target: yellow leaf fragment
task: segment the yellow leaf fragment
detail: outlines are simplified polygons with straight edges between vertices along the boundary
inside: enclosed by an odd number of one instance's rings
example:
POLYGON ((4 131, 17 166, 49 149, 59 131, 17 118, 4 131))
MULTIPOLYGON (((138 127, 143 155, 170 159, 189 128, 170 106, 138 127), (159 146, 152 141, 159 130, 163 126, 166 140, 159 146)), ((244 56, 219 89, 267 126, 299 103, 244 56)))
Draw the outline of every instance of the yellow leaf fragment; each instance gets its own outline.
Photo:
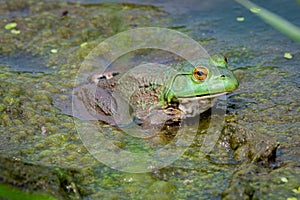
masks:
POLYGON ((11 32, 12 34, 16 34, 16 35, 21 33, 21 31, 20 30, 12 29, 11 32))
POLYGON ((51 49, 50 52, 54 54, 55 54, 59 51, 56 49, 51 49))
POLYGON ((4 28, 7 30, 9 30, 15 28, 17 25, 17 23, 13 22, 6 24, 4 28))
POLYGON ((285 177, 281 177, 281 181, 285 183, 289 182, 287 181, 289 180, 285 177))
POLYGON ((254 13, 258 13, 262 10, 259 8, 253 7, 249 9, 251 10, 250 11, 254 13))
POLYGON ((284 58, 288 59, 292 59, 293 56, 288 52, 285 52, 284 54, 284 58))
POLYGON ((82 48, 86 46, 87 44, 87 42, 85 42, 81 44, 80 47, 82 48))
POLYGON ((236 20, 240 22, 244 21, 246 19, 243 17, 237 17, 236 20))

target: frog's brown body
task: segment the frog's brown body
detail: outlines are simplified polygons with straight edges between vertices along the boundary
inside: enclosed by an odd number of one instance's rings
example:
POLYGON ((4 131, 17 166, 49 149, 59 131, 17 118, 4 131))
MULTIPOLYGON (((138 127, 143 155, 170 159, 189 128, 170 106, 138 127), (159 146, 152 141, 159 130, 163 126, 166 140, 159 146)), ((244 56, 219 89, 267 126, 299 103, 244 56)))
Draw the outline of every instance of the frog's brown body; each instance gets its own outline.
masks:
POLYGON ((238 81, 230 70, 227 69, 227 60, 223 58, 216 57, 210 62, 199 63, 195 67, 186 65, 180 68, 158 64, 150 63, 137 66, 123 74, 116 71, 93 75, 88 86, 95 89, 87 89, 80 95, 83 100, 80 100, 93 112, 87 111, 95 118, 110 124, 129 124, 135 121, 142 124, 162 124, 168 121, 178 121, 183 118, 196 116, 210 108, 214 103, 217 97, 233 91, 238 87, 238 81))
MULTIPOLYGON (((123 105, 127 106, 131 109, 130 116, 121 116, 124 117, 128 117, 143 122, 148 120, 147 123, 154 124, 171 119, 178 120, 181 116, 181 112, 178 108, 171 107, 161 104, 162 99, 164 98, 164 94, 168 88, 168 84, 177 71, 169 69, 167 71, 166 66, 157 64, 153 65, 145 64, 130 71, 120 77, 116 76, 112 77, 107 74, 118 74, 113 72, 105 74, 111 78, 100 78, 97 84, 98 88, 96 94, 96 102, 103 102, 103 97, 108 94, 102 95, 103 91, 108 92, 112 99, 118 99, 118 105, 123 105), (153 71, 160 74, 160 78, 155 76, 151 76, 151 72, 153 75, 153 71)), ((117 108, 111 107, 115 113, 121 113, 123 112, 122 108, 117 108), (119 109, 119 112, 116 110, 119 109)), ((98 107, 103 111, 103 105, 98 107)), ((111 105, 106 104, 105 109, 111 105)), ((106 114, 110 114, 107 111, 106 114)))

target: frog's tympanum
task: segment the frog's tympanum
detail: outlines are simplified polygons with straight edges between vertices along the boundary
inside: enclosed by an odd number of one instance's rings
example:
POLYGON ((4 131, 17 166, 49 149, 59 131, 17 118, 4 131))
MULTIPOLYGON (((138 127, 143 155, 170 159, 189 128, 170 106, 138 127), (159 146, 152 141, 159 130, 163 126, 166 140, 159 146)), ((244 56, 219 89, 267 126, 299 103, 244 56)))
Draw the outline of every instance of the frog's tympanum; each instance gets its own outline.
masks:
POLYGON ((108 72, 91 76, 91 82, 97 85, 93 99, 89 104, 93 106, 98 119, 107 123, 116 125, 134 122, 141 125, 145 124, 161 124, 167 122, 171 123, 186 118, 194 117, 207 110, 214 105, 215 100, 220 96, 231 92, 237 89, 239 83, 235 76, 227 67, 227 59, 220 55, 216 55, 211 57, 209 61, 199 61, 197 64, 170 66, 154 63, 142 64, 122 74, 118 71, 108 72))

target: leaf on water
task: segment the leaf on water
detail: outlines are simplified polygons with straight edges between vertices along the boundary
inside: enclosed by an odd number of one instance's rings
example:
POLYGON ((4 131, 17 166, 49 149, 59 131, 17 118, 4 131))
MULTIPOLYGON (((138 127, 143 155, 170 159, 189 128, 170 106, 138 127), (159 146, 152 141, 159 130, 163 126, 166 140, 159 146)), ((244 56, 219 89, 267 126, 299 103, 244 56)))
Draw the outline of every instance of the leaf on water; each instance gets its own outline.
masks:
POLYGON ((285 177, 281 177, 281 181, 285 183, 289 182, 287 181, 289 180, 285 177))
POLYGON ((292 59, 293 56, 288 52, 285 52, 284 54, 284 58, 288 59, 292 59))
POLYGON ((297 194, 300 194, 300 191, 296 190, 298 189, 293 189, 292 191, 297 194))
POLYGON ((87 42, 85 42, 81 44, 80 47, 82 48, 86 46, 87 46, 87 42))
POLYGON ((18 24, 14 22, 10 22, 12 23, 9 23, 5 25, 5 29, 8 30, 15 28, 17 25, 18 24))
POLYGON ((50 52, 54 54, 55 54, 59 51, 56 49, 51 49, 50 52))
POLYGON ((236 20, 240 22, 244 21, 246 19, 243 17, 237 17, 236 20))
POLYGON ((21 33, 21 31, 20 30, 12 29, 11 32, 12 34, 16 34, 17 35, 21 33))
POLYGON ((250 11, 254 13, 258 13, 262 10, 260 8, 252 7, 254 8, 250 8, 250 11))

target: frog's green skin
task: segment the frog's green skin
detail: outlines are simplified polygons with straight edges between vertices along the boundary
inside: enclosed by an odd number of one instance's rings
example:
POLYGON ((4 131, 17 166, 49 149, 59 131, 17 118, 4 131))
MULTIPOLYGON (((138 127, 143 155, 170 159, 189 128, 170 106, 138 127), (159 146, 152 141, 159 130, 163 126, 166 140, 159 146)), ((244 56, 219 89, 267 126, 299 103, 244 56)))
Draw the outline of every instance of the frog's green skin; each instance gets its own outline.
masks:
POLYGON ((160 123, 170 120, 175 121, 187 117, 192 117, 210 108, 217 97, 224 94, 229 93, 237 89, 239 83, 232 72, 227 67, 227 61, 222 57, 217 55, 212 57, 209 61, 199 61, 190 66, 186 65, 170 66, 150 63, 138 66, 129 71, 124 74, 119 74, 116 72, 103 74, 99 75, 97 81, 98 91, 96 95, 96 101, 98 111, 106 115, 110 115, 115 118, 117 114, 123 111, 124 107, 130 105, 131 112, 124 115, 117 115, 122 118, 136 118, 144 121, 149 119, 151 124, 160 123), (195 66, 204 68, 208 71, 207 78, 202 81, 196 80, 193 75, 195 66), (110 101, 103 102, 103 99, 110 99, 110 101))

